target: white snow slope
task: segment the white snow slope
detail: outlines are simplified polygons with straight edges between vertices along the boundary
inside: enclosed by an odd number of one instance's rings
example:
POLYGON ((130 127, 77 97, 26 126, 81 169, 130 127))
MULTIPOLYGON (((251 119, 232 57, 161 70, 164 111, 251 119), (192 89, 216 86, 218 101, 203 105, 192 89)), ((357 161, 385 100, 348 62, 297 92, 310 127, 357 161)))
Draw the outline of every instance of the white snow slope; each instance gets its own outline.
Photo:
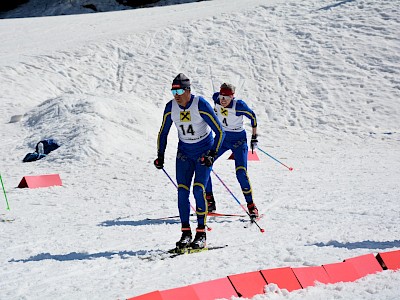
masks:
MULTIPOLYGON (((216 0, 179 5, 84 15, 0 20, 0 134, 1 172, 10 208, 9 212, 4 198, 0 203, 0 299, 124 299, 159 289, 167 289, 250 271, 287 266, 310 266, 336 262, 363 254, 400 249, 400 0, 362 1, 306 0, 302 1, 216 0), (237 85, 237 97, 244 99, 258 116, 259 147, 292 168, 292 172, 259 151, 260 162, 249 162, 249 173, 256 203, 264 217, 259 223, 265 230, 264 235, 254 226, 247 228, 237 219, 209 219, 208 245, 230 245, 224 249, 163 260, 157 259, 157 253, 172 247, 181 235, 178 220, 150 221, 145 219, 178 214, 176 190, 164 173, 154 168, 157 136, 165 103, 171 99, 170 88, 172 80, 180 71, 192 79, 193 92, 211 99, 212 92, 224 81, 237 85), (38 189, 15 189, 24 175, 60 174, 64 186, 38 189), (22 159, 41 138, 57 138, 63 145, 44 159, 33 163, 22 163, 22 159), (23 115, 21 122, 8 123, 13 115, 23 115)), ((270 292, 253 299, 398 299, 400 292, 400 272, 386 271, 360 279, 356 282, 321 285, 290 293, 283 291, 270 292)), ((240 200, 244 203, 228 153, 215 163, 214 169, 240 200)), ((216 205, 219 212, 242 213, 241 207, 214 177, 216 205)), ((171 129, 164 168, 175 178, 176 131, 171 129)))

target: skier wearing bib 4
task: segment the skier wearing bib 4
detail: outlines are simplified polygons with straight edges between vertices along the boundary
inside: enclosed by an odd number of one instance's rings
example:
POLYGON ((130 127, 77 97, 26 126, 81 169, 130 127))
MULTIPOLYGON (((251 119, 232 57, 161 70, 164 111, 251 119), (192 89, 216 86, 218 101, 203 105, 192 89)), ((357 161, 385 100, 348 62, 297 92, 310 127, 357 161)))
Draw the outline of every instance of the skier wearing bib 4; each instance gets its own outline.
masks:
MULTIPOLYGON (((255 113, 251 110, 243 100, 236 100, 234 96, 235 88, 232 84, 225 83, 220 86, 220 92, 214 93, 213 98, 215 105, 215 110, 220 121, 226 133, 222 146, 218 153, 218 157, 228 150, 232 150, 235 162, 236 175, 247 203, 248 209, 251 219, 259 217, 258 210, 253 201, 252 189, 247 172, 247 163, 248 149, 246 133, 243 124, 243 118, 244 116, 250 119, 252 128, 251 148, 252 152, 257 145, 257 122, 255 113)), ((206 197, 208 204, 208 211, 216 211, 216 206, 212 190, 212 181, 210 179, 206 188, 206 197)))
POLYGON ((158 137, 158 156, 154 163, 157 169, 162 169, 164 164, 164 155, 167 143, 167 137, 173 122, 175 124, 178 131, 179 140, 176 159, 176 178, 178 186, 178 206, 182 229, 182 235, 180 240, 175 244, 178 249, 190 247, 197 249, 206 247, 206 233, 205 229, 207 214, 207 202, 205 196, 205 187, 210 177, 211 167, 223 141, 225 134, 222 126, 209 103, 202 97, 191 94, 190 85, 190 81, 184 74, 179 73, 173 81, 171 90, 174 98, 166 104, 163 116, 163 120, 158 137), (190 187, 194 175, 193 192, 196 203, 197 227, 195 237, 192 242, 192 234, 189 221, 190 213, 190 201, 189 203, 190 187), (214 131, 215 137, 212 136, 214 131))

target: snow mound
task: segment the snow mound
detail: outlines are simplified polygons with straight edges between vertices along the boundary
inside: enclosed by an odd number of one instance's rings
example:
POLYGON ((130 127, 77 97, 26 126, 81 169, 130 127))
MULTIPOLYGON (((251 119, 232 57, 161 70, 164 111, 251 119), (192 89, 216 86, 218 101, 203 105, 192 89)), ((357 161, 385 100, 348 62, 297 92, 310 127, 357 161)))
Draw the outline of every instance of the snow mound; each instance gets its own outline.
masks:
POLYGON ((78 161, 85 161, 90 158, 98 161, 99 157, 120 156, 121 158, 132 155, 132 141, 136 141, 135 149, 140 150, 140 145, 145 143, 149 140, 143 126, 151 121, 143 111, 139 105, 133 105, 132 96, 122 96, 108 97, 83 94, 70 94, 47 100, 25 114, 25 120, 24 125, 30 133, 24 141, 32 149, 40 139, 55 138, 62 146, 55 155, 51 155, 47 158, 57 161, 73 160, 78 161))

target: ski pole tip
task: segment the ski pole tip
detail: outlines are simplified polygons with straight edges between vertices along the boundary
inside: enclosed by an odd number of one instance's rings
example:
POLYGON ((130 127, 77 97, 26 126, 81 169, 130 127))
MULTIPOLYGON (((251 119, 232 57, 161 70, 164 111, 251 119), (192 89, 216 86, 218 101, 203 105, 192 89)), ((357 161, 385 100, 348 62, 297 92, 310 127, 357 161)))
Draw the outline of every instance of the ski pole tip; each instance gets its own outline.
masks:
POLYGON ((291 167, 290 166, 289 171, 293 171, 293 168, 291 167))
POLYGON ((264 229, 260 229, 260 232, 263 233, 266 231, 264 229))

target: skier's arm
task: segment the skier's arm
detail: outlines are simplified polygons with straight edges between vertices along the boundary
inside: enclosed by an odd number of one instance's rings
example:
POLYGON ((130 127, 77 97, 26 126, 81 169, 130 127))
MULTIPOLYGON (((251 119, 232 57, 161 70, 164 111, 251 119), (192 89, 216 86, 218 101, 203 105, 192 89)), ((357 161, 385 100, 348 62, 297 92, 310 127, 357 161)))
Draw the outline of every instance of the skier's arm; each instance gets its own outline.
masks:
POLYGON ((238 100, 236 106, 236 114, 239 115, 243 115, 250 119, 251 120, 252 130, 252 135, 250 143, 250 145, 252 153, 253 153, 254 149, 257 148, 258 139, 257 130, 257 122, 255 113, 250 109, 244 101, 240 100, 238 100))
POLYGON ((164 111, 162 124, 158 135, 157 146, 157 151, 158 157, 164 157, 164 153, 167 145, 167 139, 169 131, 171 127, 172 123, 171 115, 172 101, 171 101, 167 103, 167 104, 164 111))
POLYGON ((247 105, 243 100, 237 100, 236 109, 236 115, 238 116, 243 115, 250 119, 253 130, 252 134, 256 134, 257 122, 256 116, 255 114, 247 105))
POLYGON ((215 134, 213 147, 210 149, 216 154, 217 154, 222 144, 223 140, 225 136, 225 133, 220 122, 215 114, 214 110, 211 107, 209 103, 205 100, 201 98, 199 102, 199 110, 200 114, 205 121, 211 128, 213 130, 215 134))
POLYGON ((213 100, 215 104, 220 104, 219 97, 220 92, 219 94, 219 92, 215 92, 212 97, 213 100))

